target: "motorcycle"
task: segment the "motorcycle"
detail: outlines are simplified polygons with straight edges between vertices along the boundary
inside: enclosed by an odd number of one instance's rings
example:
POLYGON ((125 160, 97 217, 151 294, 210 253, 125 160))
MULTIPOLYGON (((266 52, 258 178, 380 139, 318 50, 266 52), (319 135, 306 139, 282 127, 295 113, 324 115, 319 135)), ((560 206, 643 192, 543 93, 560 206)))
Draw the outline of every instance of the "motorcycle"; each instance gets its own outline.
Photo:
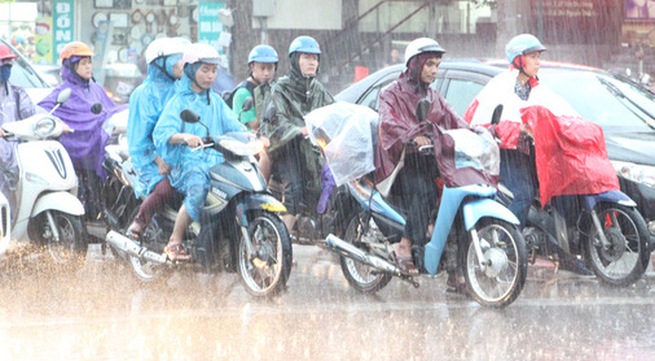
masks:
MULTIPOLYGON (((77 270, 84 264, 88 246, 86 239, 83 218, 85 211, 83 206, 76 196, 78 183, 71 160, 63 146, 57 141, 52 139, 59 137, 65 130, 64 124, 51 113, 70 98, 70 88, 59 93, 56 106, 47 114, 36 114, 24 120, 2 124, 6 139, 17 140, 16 155, 19 172, 14 213, 11 229, 11 237, 20 240, 27 239, 45 247, 54 264, 77 270)), ((5 228, 9 217, 9 213, 2 208, 2 223, 5 228)))
MULTIPOLYGON (((330 233, 325 240, 325 246, 339 254, 342 272, 350 285, 360 292, 375 292, 386 286, 394 276, 420 287, 414 276, 400 270, 394 261, 392 243, 400 241, 406 220, 379 187, 375 186, 369 177, 371 166, 359 166, 358 159, 372 159, 374 141, 364 141, 377 135, 376 113, 372 112, 368 122, 339 115, 345 107, 352 107, 354 116, 372 111, 366 107, 337 103, 308 114, 306 118, 312 139, 320 146, 338 184, 344 183, 349 194, 358 206, 358 210, 349 220, 343 237, 330 233), (353 129, 358 124, 364 124, 357 133, 353 129), (344 136, 349 140, 335 143, 344 136)), ((519 295, 525 283, 527 272, 527 253, 524 240, 517 226, 519 222, 509 210, 495 200, 496 188, 486 184, 472 184, 460 187, 443 187, 433 230, 426 243, 415 244, 412 251, 414 262, 422 275, 435 276, 439 271, 446 242, 456 242, 458 246, 457 258, 471 296, 481 305, 500 308, 511 304, 519 295)), ((485 168, 494 162, 498 165, 497 147, 493 141, 486 142, 488 149, 480 149, 480 137, 467 130, 446 131, 457 143, 455 158, 485 168)), ((418 119, 424 121, 430 105, 427 100, 422 100, 416 110, 418 119)))
MULTIPOLYGON (((530 254, 530 262, 534 263, 538 256, 553 260, 558 264, 564 260, 581 257, 600 281, 611 286, 628 286, 639 280, 648 268, 650 236, 645 221, 637 208, 636 202, 619 190, 618 188, 600 192, 589 192, 585 190, 576 190, 575 194, 557 195, 543 203, 539 194, 534 198, 530 208, 526 226, 523 232, 530 254)), ((536 149, 534 137, 525 134, 525 141, 531 155, 534 174, 544 170, 540 169, 534 155, 540 151, 546 154, 545 148, 536 149)), ((576 161, 576 167, 587 167, 583 174, 590 174, 593 170, 590 161, 576 161)), ((607 160, 605 145, 603 141, 600 157, 604 156, 610 175, 615 176, 614 170, 607 160)), ((549 167, 558 168, 565 168, 566 164, 553 164, 554 160, 563 158, 549 157, 549 167)), ((554 117, 540 117, 537 122, 558 122, 554 117)), ((565 152, 561 148, 557 151, 561 154, 580 154, 567 149, 565 152)), ((592 142, 585 142, 584 147, 588 149, 594 149, 592 142)), ((586 150, 585 159, 593 159, 597 154, 588 155, 586 150)), ((591 176, 592 182, 598 183, 600 177, 591 176)), ((544 182, 534 182, 541 187, 543 192, 544 182)), ((558 139, 557 143, 571 144, 558 139)), ((590 131, 578 131, 577 133, 593 133, 590 131)), ((505 197, 505 205, 512 199, 505 197)), ((592 166, 598 170, 598 161, 592 166)), ((502 105, 499 105, 498 111, 502 112, 502 105)), ((548 126, 554 130, 561 127, 548 126)), ((575 133, 574 128, 566 131, 575 133)))
MULTIPOLYGON (((247 292, 254 296, 261 297, 271 296, 285 289, 290 274, 292 261, 292 248, 288 233, 278 214, 285 211, 284 206, 267 192, 266 183, 261 174, 254 156, 263 150, 262 142, 247 133, 229 133, 218 137, 206 138, 203 146, 193 149, 200 152, 205 148, 211 148, 222 153, 225 161, 212 167, 210 171, 211 185, 201 222, 194 222, 187 231, 187 248, 192 256, 191 261, 171 262, 163 253, 174 225, 178 211, 169 206, 164 212, 155 213, 149 225, 143 230, 139 240, 132 240, 122 234, 126 227, 118 224, 107 234, 106 241, 120 256, 128 260, 137 278, 145 282, 152 282, 160 279, 171 269, 188 268, 206 273, 214 273, 224 271, 238 273, 247 292)), ((121 195, 129 198, 135 173, 126 157, 127 149, 108 148, 109 166, 123 186, 123 191, 130 191, 121 195)), ((118 209, 114 207, 110 217, 119 215, 114 221, 125 215, 127 210, 132 208, 130 201, 121 201, 118 209)), ((195 113, 185 109, 180 116, 184 122, 203 124, 195 113)))

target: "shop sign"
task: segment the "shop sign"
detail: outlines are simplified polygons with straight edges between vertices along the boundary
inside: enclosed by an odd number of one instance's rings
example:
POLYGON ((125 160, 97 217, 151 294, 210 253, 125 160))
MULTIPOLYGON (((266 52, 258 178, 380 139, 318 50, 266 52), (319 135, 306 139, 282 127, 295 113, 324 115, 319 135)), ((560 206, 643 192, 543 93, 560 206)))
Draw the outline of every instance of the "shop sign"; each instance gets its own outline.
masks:
POLYGON ((198 26, 198 41, 210 44, 218 49, 220 48, 218 41, 222 31, 223 27, 219 19, 219 10, 225 7, 225 2, 205 1, 199 1, 198 26))
POLYGON ((60 51, 66 44, 74 40, 74 0, 55 0, 53 4, 53 45, 55 50, 53 56, 53 62, 58 62, 60 51))

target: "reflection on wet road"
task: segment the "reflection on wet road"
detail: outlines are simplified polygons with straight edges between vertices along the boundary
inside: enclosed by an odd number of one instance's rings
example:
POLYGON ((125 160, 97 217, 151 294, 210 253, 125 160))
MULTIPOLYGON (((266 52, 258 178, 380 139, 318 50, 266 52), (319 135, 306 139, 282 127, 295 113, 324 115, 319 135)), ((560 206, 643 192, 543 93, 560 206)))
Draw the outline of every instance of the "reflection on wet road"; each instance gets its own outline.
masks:
POLYGON ((74 275, 56 274, 30 266, 29 260, 5 260, 0 268, 0 360, 406 360, 655 360, 655 299, 651 285, 655 280, 653 274, 628 289, 607 289, 594 280, 561 276, 556 280, 531 279, 520 298, 505 310, 487 310, 471 300, 445 293, 445 276, 422 280, 420 289, 396 280, 376 295, 362 295, 349 288, 332 256, 316 248, 295 246, 296 263, 287 292, 271 300, 254 300, 244 292, 235 274, 204 278, 194 274, 177 274, 164 283, 145 286, 136 282, 126 267, 92 249, 92 255, 85 268, 74 275))

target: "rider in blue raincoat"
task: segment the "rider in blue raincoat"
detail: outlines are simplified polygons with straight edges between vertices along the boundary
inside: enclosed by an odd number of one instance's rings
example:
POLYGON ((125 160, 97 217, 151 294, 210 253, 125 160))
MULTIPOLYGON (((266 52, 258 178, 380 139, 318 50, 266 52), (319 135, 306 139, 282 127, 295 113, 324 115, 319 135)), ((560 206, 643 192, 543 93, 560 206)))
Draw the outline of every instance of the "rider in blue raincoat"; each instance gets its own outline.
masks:
POLYGON ((127 127, 127 136, 131 160, 139 179, 134 185, 134 190, 137 197, 147 196, 141 205, 134 221, 128 229, 128 234, 134 238, 138 238, 142 230, 150 221, 153 215, 174 199, 177 193, 171 186, 167 176, 170 172, 170 167, 157 152, 152 135, 155 126, 167 102, 175 93, 175 82, 182 77, 182 54, 186 46, 190 44, 188 40, 181 38, 159 38, 150 43, 145 52, 145 57, 148 64, 148 76, 142 84, 134 90, 130 97, 130 109, 127 127))
POLYGON ((210 135, 215 137, 228 132, 246 131, 245 127, 238 121, 235 115, 219 95, 211 91, 211 86, 217 75, 217 65, 220 59, 217 50, 208 44, 196 43, 187 47, 183 56, 184 72, 182 78, 176 85, 176 93, 167 104, 154 130, 153 138, 161 156, 171 167, 170 180, 172 186, 184 195, 184 202, 178 214, 175 225, 165 252, 172 261, 191 258, 182 245, 184 233, 191 221, 200 221, 201 214, 210 184, 208 171, 210 167, 224 160, 222 154, 212 149, 193 152, 191 148, 202 145, 204 137, 210 135), (199 115, 201 121, 208 129, 199 123, 184 123, 179 116, 184 109, 188 109, 199 115))

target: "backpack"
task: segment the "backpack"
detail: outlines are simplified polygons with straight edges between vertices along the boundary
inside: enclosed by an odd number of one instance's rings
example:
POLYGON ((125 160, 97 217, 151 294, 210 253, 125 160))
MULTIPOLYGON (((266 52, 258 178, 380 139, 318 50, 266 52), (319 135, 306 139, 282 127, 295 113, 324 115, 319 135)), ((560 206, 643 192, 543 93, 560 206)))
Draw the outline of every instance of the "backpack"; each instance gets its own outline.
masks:
MULTIPOLYGON (((233 103, 234 95, 238 89, 243 88, 245 87, 250 93, 250 94, 254 96, 254 90, 256 86, 256 85, 251 82, 247 80, 245 80, 240 83, 230 92, 228 92, 224 93, 223 98, 227 105, 234 110, 233 107, 233 103)), ((254 102, 254 98, 253 96, 253 100, 254 102)))

